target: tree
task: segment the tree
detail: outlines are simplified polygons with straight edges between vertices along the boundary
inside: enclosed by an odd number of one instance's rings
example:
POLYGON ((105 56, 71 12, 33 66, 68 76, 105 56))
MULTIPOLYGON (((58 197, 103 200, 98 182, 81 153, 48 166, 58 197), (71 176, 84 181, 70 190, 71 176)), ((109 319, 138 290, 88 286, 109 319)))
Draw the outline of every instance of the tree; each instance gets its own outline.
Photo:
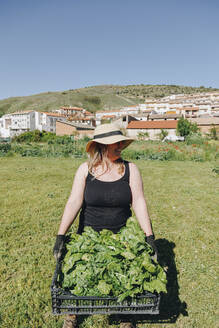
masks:
POLYGON ((193 133, 198 133, 200 129, 198 127, 197 123, 191 123, 190 121, 190 132, 193 133))
POLYGON ((192 133, 196 133, 200 130, 199 129, 196 123, 192 123, 186 119, 182 117, 181 117, 178 122, 177 127, 177 133, 181 136, 185 137, 191 134, 192 133))

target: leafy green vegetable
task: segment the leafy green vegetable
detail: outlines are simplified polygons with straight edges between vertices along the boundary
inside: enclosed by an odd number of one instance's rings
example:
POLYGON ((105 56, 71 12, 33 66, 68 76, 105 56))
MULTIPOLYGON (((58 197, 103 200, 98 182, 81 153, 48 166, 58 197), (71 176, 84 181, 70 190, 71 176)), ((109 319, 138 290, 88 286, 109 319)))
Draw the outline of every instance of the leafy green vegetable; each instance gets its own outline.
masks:
POLYGON ((70 240, 66 246, 67 252, 62 264, 63 279, 61 283, 62 287, 71 290, 73 294, 80 296, 116 296, 119 302, 128 297, 133 297, 145 291, 154 292, 166 292, 166 274, 162 267, 151 257, 152 253, 152 249, 145 241, 145 236, 137 221, 133 218, 129 218, 125 227, 123 227, 117 235, 108 230, 102 230, 99 234, 90 227, 85 227, 84 231, 81 235, 75 234, 70 236, 70 240))

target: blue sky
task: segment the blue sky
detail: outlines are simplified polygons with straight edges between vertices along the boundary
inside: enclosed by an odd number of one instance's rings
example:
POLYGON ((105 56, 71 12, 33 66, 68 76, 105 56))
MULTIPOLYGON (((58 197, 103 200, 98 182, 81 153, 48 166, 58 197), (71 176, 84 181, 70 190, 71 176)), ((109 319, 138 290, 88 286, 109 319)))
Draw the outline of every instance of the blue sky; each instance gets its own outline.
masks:
POLYGON ((77 0, 0 0, 0 99, 15 96, 22 96, 51 91, 59 91, 101 84, 173 84, 194 86, 219 87, 219 0, 213 0, 77 0))

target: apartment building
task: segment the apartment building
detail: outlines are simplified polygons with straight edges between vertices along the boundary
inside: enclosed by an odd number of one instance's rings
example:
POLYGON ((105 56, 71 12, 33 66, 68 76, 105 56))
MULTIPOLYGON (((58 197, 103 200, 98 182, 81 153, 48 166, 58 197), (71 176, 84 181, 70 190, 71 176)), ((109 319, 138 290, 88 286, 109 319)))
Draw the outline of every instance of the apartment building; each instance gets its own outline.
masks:
POLYGON ((166 114, 169 112, 174 112, 178 114, 182 113, 185 117, 193 117, 197 116, 198 117, 204 115, 211 115, 215 110, 215 108, 219 108, 218 103, 219 105, 219 92, 211 92, 209 93, 204 93, 185 95, 186 94, 174 95, 169 96, 159 99, 148 100, 143 104, 138 105, 142 111, 147 110, 151 110, 153 114, 166 114))
POLYGON ((64 117, 66 116, 57 113, 49 112, 36 112, 35 117, 35 129, 42 131, 43 130, 49 132, 55 133, 56 131, 56 121, 59 120, 66 118, 64 117))
POLYGON ((35 126, 35 111, 24 111, 22 112, 16 112, 11 114, 7 114, 3 116, 2 115, 0 126, 0 136, 3 137, 13 137, 22 133, 25 132, 33 130, 35 126))
POLYGON ((109 118, 109 119, 113 118, 117 119, 125 115, 131 115, 138 114, 140 111, 139 105, 135 105, 135 106, 124 107, 120 109, 113 110, 97 111, 95 116, 96 116, 97 125, 100 124, 102 119, 106 119, 109 118))
POLYGON ((96 126, 96 122, 94 118, 91 117, 75 116, 71 118, 68 118, 69 121, 73 123, 80 124, 88 125, 89 126, 94 127, 96 126))
POLYGON ((80 115, 80 116, 85 117, 94 117, 94 114, 90 112, 83 108, 77 107, 68 107, 62 106, 64 107, 60 107, 60 109, 56 112, 66 117, 72 117, 80 115))
POLYGON ((73 116, 84 111, 84 109, 82 108, 77 107, 73 107, 69 106, 70 107, 62 106, 57 112, 62 115, 67 116, 73 116))

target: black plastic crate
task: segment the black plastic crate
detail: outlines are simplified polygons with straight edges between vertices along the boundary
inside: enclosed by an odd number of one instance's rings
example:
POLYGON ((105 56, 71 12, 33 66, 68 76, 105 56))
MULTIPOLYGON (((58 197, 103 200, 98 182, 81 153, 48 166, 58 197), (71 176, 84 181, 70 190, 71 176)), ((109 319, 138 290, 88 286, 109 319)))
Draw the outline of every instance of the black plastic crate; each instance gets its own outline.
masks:
POLYGON ((61 263, 57 263, 51 286, 52 307, 52 311, 54 315, 69 314, 85 315, 100 314, 151 314, 159 314, 160 294, 145 292, 144 294, 137 296, 133 298, 128 298, 121 302, 117 302, 117 298, 113 297, 103 297, 81 296, 77 296, 73 295, 70 291, 66 291, 59 287, 58 280, 59 275, 61 271, 61 263))

